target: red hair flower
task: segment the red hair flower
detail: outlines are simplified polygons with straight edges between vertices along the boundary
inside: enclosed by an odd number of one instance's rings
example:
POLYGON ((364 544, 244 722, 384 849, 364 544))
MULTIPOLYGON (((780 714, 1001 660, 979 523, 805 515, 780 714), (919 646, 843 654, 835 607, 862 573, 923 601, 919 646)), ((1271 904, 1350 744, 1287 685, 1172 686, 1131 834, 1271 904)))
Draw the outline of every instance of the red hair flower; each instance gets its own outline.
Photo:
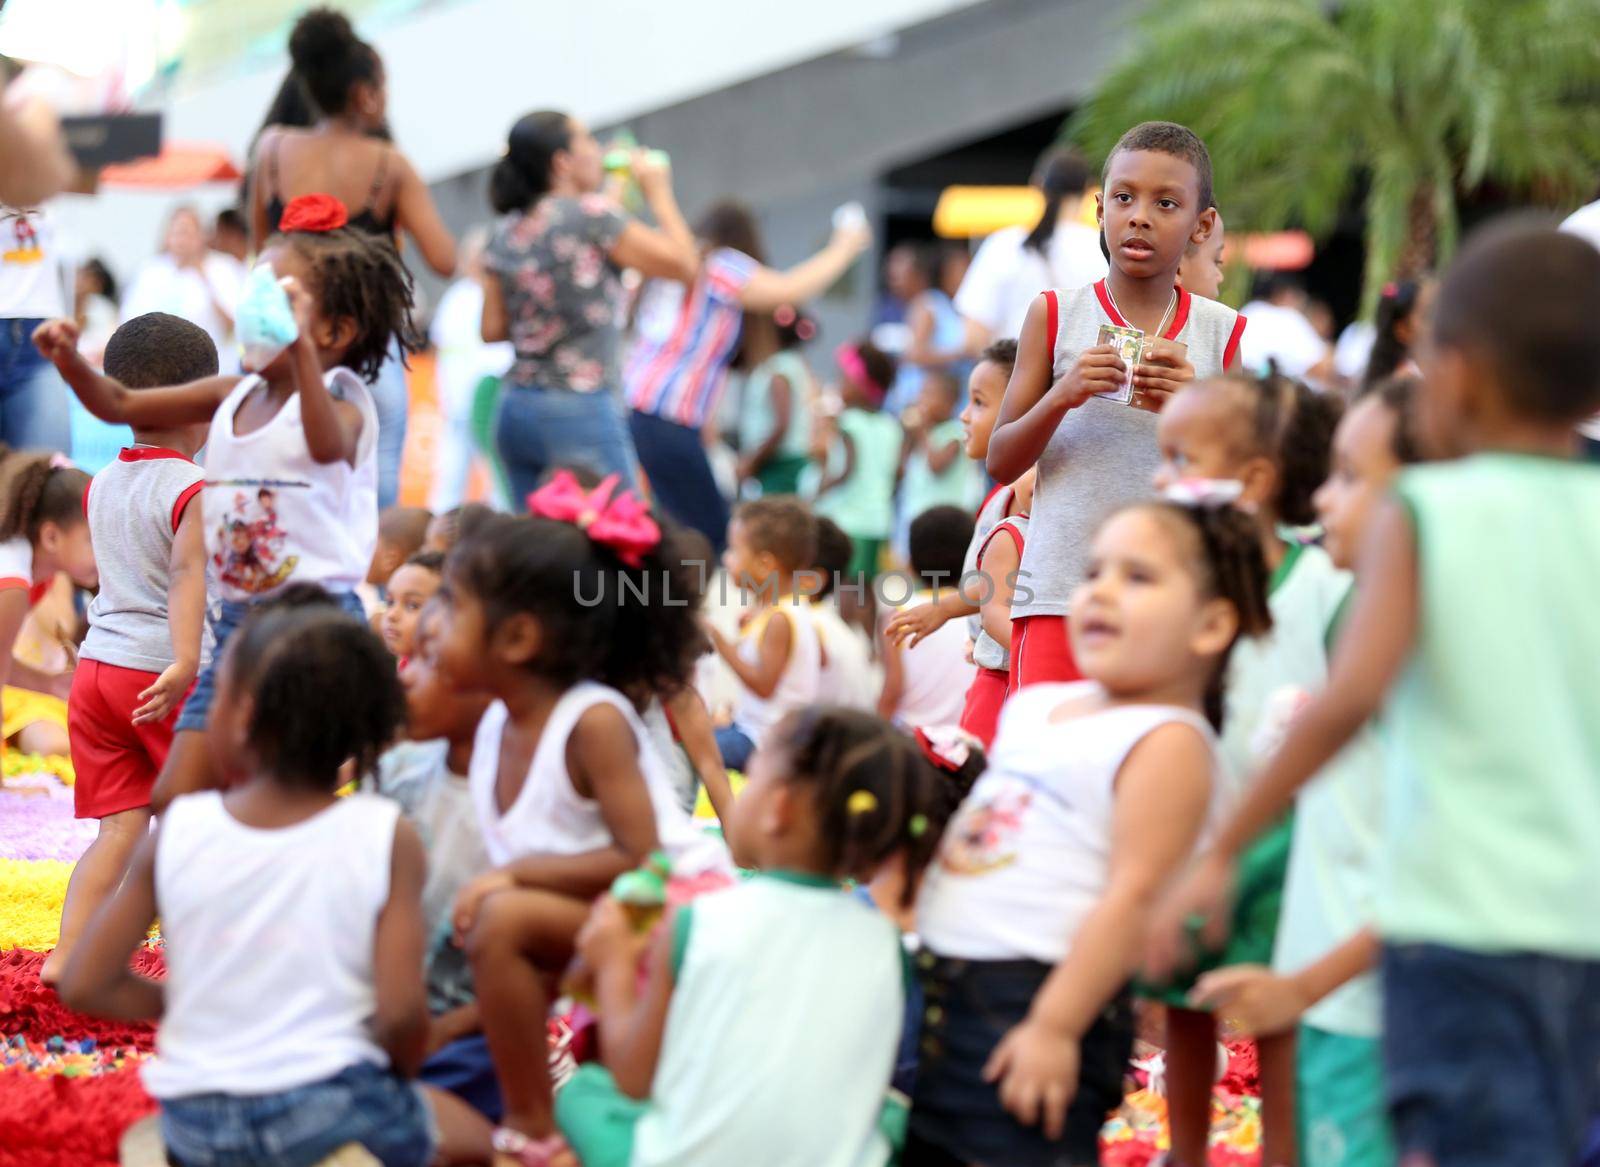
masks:
POLYGON ((348 221, 347 207, 337 197, 318 193, 299 196, 289 202, 282 213, 278 226, 279 232, 326 232, 345 227, 348 221))

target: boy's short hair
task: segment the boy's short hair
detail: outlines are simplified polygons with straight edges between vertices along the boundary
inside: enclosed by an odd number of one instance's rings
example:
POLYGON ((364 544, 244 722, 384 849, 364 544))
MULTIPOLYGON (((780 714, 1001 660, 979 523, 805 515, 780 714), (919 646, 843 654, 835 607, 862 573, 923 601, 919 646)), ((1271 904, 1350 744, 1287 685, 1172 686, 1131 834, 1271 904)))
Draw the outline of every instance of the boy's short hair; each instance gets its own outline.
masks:
POLYGON ((795 496, 777 496, 744 502, 735 511, 734 518, 742 524, 752 545, 756 550, 771 553, 785 570, 794 572, 812 565, 816 548, 816 520, 809 506, 795 496))
POLYGON ((1434 307, 1433 333, 1439 346, 1467 351, 1486 362, 1507 404, 1522 417, 1551 423, 1576 422, 1600 408, 1600 281, 1600 252, 1582 238, 1524 218, 1515 218, 1476 232, 1444 275, 1434 307))
POLYGON ((445 553, 438 551, 430 551, 424 550, 415 553, 405 560, 403 566, 414 566, 438 575, 442 575, 446 558, 445 553))
POLYGON ((426 508, 394 506, 383 511, 379 520, 379 539, 397 549, 401 555, 401 562, 415 554, 422 548, 432 516, 426 508))
POLYGON ((179 385, 216 375, 220 369, 216 344, 202 328, 182 318, 164 312, 150 312, 130 319, 118 327, 105 346, 103 365, 106 374, 132 390, 179 385))
POLYGON ((1204 211, 1214 205, 1213 173, 1209 153, 1203 141, 1189 128, 1175 123, 1159 121, 1148 121, 1135 126, 1124 133, 1108 155, 1102 171, 1103 186, 1113 160, 1118 153, 1128 151, 1148 151, 1166 154, 1189 162, 1196 172, 1199 189, 1199 210, 1204 211))
POLYGON ((994 341, 987 346, 980 355, 980 362, 992 363, 1008 369, 1014 369, 1017 360, 1018 344, 1016 338, 1003 338, 994 341))
POLYGON ((943 505, 926 510, 912 521, 909 531, 909 555, 913 572, 941 586, 955 586, 959 581, 975 525, 973 514, 957 506, 943 505))
POLYGON ((819 598, 825 598, 834 592, 838 583, 848 571, 853 555, 853 545, 849 537, 838 524, 828 518, 818 516, 816 520, 816 538, 811 570, 821 575, 814 594, 819 598))

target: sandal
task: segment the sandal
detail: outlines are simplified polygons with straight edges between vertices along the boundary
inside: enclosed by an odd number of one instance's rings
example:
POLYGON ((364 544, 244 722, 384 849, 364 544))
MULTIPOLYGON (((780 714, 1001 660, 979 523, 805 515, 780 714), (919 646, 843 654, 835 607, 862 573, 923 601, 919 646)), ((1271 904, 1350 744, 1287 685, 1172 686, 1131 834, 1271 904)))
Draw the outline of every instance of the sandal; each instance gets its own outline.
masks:
POLYGON ((569 1149, 567 1143, 560 1134, 554 1134, 543 1139, 534 1139, 524 1133, 508 1127, 496 1127, 491 1138, 492 1149, 498 1155, 505 1155, 514 1158, 521 1167, 550 1167, 558 1154, 569 1149))

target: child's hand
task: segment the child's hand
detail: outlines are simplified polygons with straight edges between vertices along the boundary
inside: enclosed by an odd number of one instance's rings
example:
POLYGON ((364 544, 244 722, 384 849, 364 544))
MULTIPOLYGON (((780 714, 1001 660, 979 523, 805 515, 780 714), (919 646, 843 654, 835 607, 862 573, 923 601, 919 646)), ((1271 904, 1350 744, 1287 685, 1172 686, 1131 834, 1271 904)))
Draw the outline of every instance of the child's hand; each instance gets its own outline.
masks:
POLYGON ((998 1084, 1000 1101, 1005 1109, 1023 1125, 1040 1125, 1047 1140, 1062 1138, 1066 1111, 1077 1089, 1080 1058, 1079 1041, 1070 1034, 1033 1019, 1026 1019, 1006 1033, 983 1068, 983 1079, 998 1084))
POLYGON ((1064 404, 1069 409, 1077 408, 1097 394, 1116 391, 1125 383, 1128 371, 1113 344, 1095 345, 1082 351, 1073 367, 1052 385, 1045 397, 1055 404, 1064 404))
POLYGON ((1240 965, 1217 970, 1202 976, 1187 998, 1192 1006, 1214 1012, 1227 1030, 1244 1037, 1260 1037, 1291 1031, 1311 1003, 1296 978, 1275 975, 1269 968, 1257 965, 1240 965))
POLYGON ((295 277, 285 277, 281 282, 291 307, 300 338, 309 342, 315 307, 313 297, 295 277))
POLYGON ((161 722, 167 718, 182 700, 194 681, 197 671, 196 667, 185 662, 175 662, 162 672, 154 683, 137 696, 141 704, 133 711, 132 724, 139 725, 161 722))
POLYGON ((1164 899, 1152 919, 1147 938, 1144 973, 1147 979, 1157 984, 1167 983, 1175 970, 1188 962, 1195 925, 1199 924, 1199 939, 1210 948, 1220 948, 1227 938, 1235 873, 1233 863, 1211 852, 1203 857, 1164 899))
POLYGON ((888 623, 884 634, 889 643, 898 647, 912 647, 935 632, 945 624, 950 617, 934 603, 923 603, 900 612, 888 623))
POLYGON ((648 937, 636 933, 618 902, 611 895, 603 895, 594 902, 589 917, 576 938, 576 950, 590 969, 598 970, 616 961, 636 962, 648 941, 648 937))
POLYGON ((42 356, 54 363, 58 364, 76 354, 80 335, 78 326, 74 320, 59 318, 46 321, 37 327, 32 334, 33 343, 42 356))
POLYGON ((459 892, 452 915, 455 944, 462 946, 475 925, 484 900, 494 893, 515 888, 515 882, 509 871, 498 869, 479 875, 467 883, 459 892))
POLYGON ((1133 382, 1134 392, 1132 404, 1136 407, 1151 412, 1159 413, 1171 396, 1195 378, 1195 370, 1187 358, 1187 346, 1162 338, 1154 338, 1146 342, 1144 350, 1145 360, 1135 368, 1133 382))

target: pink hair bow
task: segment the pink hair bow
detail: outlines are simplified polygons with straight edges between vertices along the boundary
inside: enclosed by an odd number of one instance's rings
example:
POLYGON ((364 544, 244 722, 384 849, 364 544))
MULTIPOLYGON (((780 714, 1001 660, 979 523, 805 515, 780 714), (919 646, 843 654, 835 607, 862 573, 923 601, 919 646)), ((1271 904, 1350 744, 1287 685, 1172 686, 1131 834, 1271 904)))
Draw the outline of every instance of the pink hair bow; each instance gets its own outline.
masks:
POLYGON ((643 554, 660 546, 661 530, 643 502, 631 491, 617 488, 621 476, 614 474, 608 476, 592 491, 585 491, 571 471, 561 470, 555 473, 550 482, 528 496, 528 507, 532 515, 572 524, 584 532, 591 541, 610 548, 625 565, 636 568, 641 566, 643 554))

